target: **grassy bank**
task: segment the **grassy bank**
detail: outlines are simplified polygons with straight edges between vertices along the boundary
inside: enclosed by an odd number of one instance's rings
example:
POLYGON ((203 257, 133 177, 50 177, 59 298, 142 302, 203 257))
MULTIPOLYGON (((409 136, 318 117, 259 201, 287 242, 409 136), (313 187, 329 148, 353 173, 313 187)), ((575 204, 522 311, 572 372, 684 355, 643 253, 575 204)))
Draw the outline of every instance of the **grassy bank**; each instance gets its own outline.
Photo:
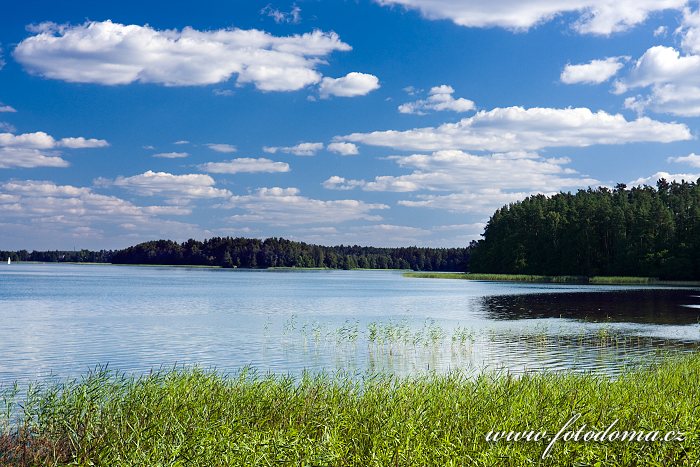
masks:
POLYGON ((700 355, 672 359, 658 366, 630 372, 614 380, 588 375, 562 374, 527 375, 520 378, 486 374, 471 378, 464 374, 426 375, 403 380, 384 375, 350 379, 334 376, 307 376, 298 380, 280 376, 263 376, 248 372, 229 377, 196 369, 164 372, 137 379, 99 371, 73 383, 35 388, 27 394, 13 394, 6 390, 0 454, 0 465, 407 465, 611 465, 696 465, 700 460, 700 355), (544 461, 540 458, 550 440, 487 442, 486 435, 493 430, 546 430, 552 436, 575 414, 583 415, 568 428, 575 432, 585 424, 580 437, 590 429, 601 431, 618 419, 613 431, 682 431, 684 441, 556 441, 544 461), (11 424, 7 420, 17 398, 27 399, 11 424))
POLYGON ((414 272, 403 273, 404 277, 421 278, 458 279, 473 280, 496 281, 531 282, 536 283, 571 283, 586 284, 609 285, 669 285, 692 286, 700 286, 700 282, 694 281, 665 281, 654 278, 646 277, 624 276, 594 276, 590 277, 582 276, 555 276, 541 275, 507 274, 465 273, 414 272))

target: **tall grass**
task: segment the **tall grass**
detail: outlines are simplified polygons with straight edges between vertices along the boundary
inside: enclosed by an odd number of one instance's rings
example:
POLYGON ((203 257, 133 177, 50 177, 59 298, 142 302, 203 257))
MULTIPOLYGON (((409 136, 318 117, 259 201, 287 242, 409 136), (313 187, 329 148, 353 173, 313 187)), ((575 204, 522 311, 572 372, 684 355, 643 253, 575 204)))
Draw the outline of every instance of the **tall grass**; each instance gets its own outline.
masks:
POLYGON ((664 281, 649 277, 621 276, 559 276, 515 274, 463 273, 408 272, 403 274, 404 277, 419 278, 458 279, 492 281, 506 281, 525 282, 548 283, 568 283, 618 285, 651 285, 655 284, 664 285, 698 285, 700 282, 678 281, 664 281))
POLYGON ((700 355, 696 354, 627 373, 613 380, 601 376, 566 374, 527 374, 517 378, 504 374, 427 374, 405 378, 382 375, 305 375, 298 379, 286 376, 264 375, 249 369, 231 376, 199 369, 176 369, 135 377, 99 369, 74 382, 33 387, 22 395, 12 388, 6 389, 1 407, 3 435, 0 441, 0 465, 166 465, 170 466, 255 465, 347 465, 359 466, 468 465, 589 465, 612 466, 651 465, 698 465, 700 455, 700 355), (559 430, 573 414, 582 414, 573 430, 584 424, 600 431, 616 420, 618 430, 672 430, 684 432, 684 441, 660 442, 560 442, 554 445, 548 457, 540 459, 548 442, 488 442, 485 435, 492 430, 559 430))

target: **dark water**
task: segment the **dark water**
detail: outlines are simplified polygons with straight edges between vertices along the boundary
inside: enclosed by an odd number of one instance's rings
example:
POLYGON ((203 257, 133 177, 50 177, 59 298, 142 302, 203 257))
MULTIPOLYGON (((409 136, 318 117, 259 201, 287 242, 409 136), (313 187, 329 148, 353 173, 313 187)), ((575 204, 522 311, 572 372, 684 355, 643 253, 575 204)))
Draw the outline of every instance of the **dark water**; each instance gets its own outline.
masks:
POLYGON ((143 372, 163 366, 196 364, 233 372, 248 364, 260 370, 298 374, 305 369, 316 371, 388 371, 404 374, 426 371, 503 369, 515 372, 570 369, 614 374, 624 368, 649 362, 665 353, 694 350, 700 341, 700 291, 691 289, 503 283, 432 279, 410 279, 390 271, 260 271, 114 266, 16 264, 0 267, 0 383, 41 379, 52 375, 63 378, 79 375, 99 364, 129 372, 143 372))

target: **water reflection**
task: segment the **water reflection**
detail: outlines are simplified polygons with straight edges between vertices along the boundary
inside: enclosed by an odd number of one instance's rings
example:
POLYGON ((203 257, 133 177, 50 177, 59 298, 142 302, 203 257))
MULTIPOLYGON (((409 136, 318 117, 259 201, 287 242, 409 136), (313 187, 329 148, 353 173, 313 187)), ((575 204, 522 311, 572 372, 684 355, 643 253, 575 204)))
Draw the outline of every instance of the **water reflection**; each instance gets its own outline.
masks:
POLYGON ((616 374, 621 368, 655 360, 659 352, 692 350, 700 340, 700 293, 690 290, 547 284, 515 284, 404 278, 396 271, 317 271, 277 273, 261 271, 68 265, 13 264, 0 270, 0 383, 37 380, 52 374, 62 378, 77 376, 100 364, 135 374, 178 364, 214 367, 229 373, 249 364, 261 371, 298 374, 304 371, 387 371, 402 374, 433 370, 500 368, 512 371, 569 369, 616 374))
POLYGON ((700 320, 700 298, 694 290, 684 289, 652 288, 650 289, 636 289, 595 292, 559 293, 491 296, 481 298, 480 303, 489 319, 502 320, 557 318, 574 319, 595 322, 619 322, 676 325, 697 324, 700 320))

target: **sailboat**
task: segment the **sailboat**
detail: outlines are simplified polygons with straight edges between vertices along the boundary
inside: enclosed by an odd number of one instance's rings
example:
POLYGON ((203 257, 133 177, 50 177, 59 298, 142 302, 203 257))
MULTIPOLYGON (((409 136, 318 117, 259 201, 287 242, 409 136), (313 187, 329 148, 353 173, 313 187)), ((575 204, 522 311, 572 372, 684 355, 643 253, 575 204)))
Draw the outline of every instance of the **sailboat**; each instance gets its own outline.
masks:
POLYGON ((11 259, 12 258, 8 257, 7 262, 8 265, 12 264, 11 263, 11 259))

